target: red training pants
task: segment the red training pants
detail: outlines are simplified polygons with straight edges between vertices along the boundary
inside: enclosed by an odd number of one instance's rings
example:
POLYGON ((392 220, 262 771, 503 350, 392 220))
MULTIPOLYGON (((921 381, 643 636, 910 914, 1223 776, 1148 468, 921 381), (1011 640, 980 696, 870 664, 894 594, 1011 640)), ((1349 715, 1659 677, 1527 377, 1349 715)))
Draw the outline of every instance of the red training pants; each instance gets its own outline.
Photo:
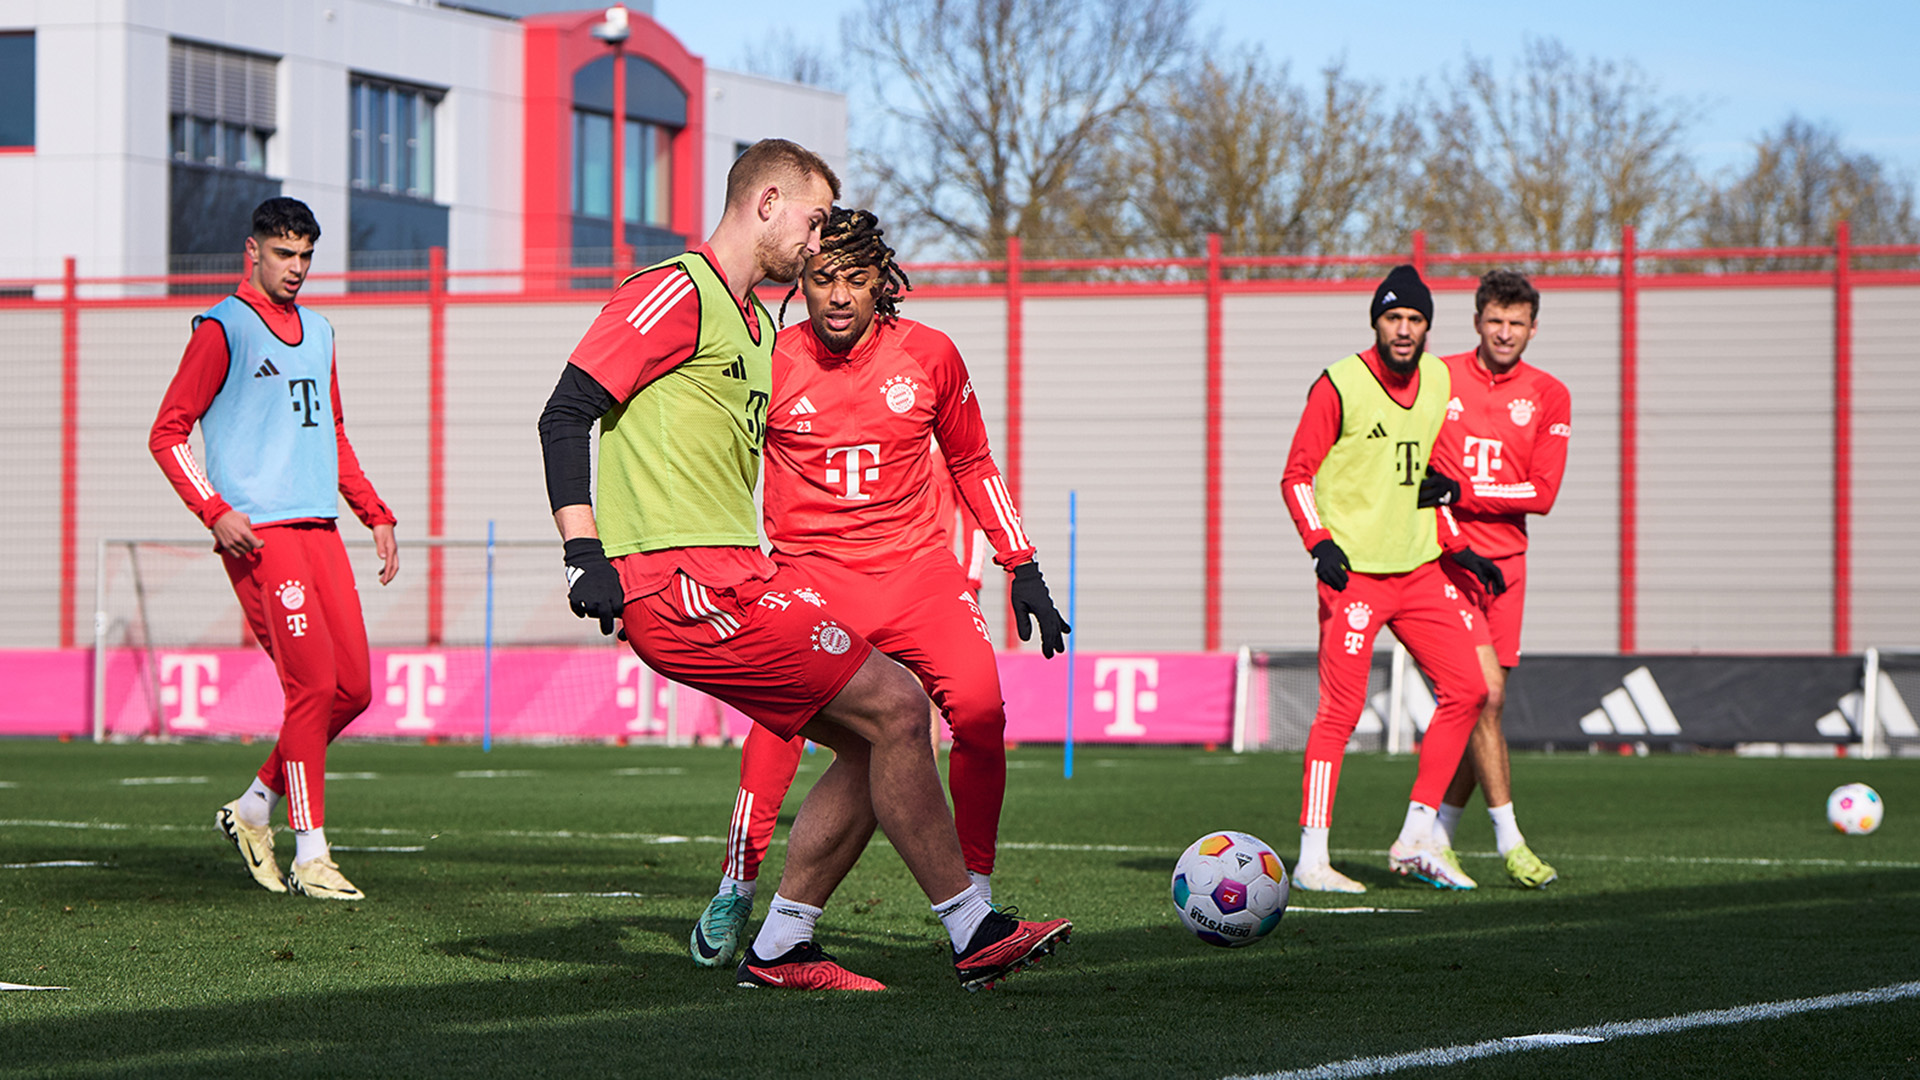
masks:
MULTIPOLYGON (((777 556, 778 564, 810 582, 846 626, 913 672, 947 719, 953 739, 948 772, 956 825, 967 869, 980 874, 992 874, 1006 781, 1004 734, 1006 720, 994 652, 984 616, 951 552, 934 551, 894 570, 870 575, 817 556, 777 556)), ((755 879, 802 755, 805 739, 786 740, 756 724, 743 746, 740 788, 729 833, 724 873, 738 880, 755 879)))
POLYGON ((222 554, 225 568, 254 635, 275 665, 285 696, 284 718, 274 750, 257 775, 265 785, 286 797, 289 826, 300 831, 323 827, 326 747, 370 702, 370 663, 367 637, 355 580, 339 532, 331 522, 254 526, 264 546, 245 559, 222 554))
POLYGON ((1307 742, 1300 821, 1304 827, 1328 828, 1345 748, 1364 708, 1374 639, 1380 627, 1389 625, 1423 671, 1435 682, 1437 706, 1422 743, 1411 801, 1437 807, 1457 767, 1488 692, 1476 650, 1488 641, 1480 612, 1451 589, 1439 566, 1431 561, 1407 573, 1387 575, 1352 573, 1343 592, 1319 582, 1319 703, 1307 742))

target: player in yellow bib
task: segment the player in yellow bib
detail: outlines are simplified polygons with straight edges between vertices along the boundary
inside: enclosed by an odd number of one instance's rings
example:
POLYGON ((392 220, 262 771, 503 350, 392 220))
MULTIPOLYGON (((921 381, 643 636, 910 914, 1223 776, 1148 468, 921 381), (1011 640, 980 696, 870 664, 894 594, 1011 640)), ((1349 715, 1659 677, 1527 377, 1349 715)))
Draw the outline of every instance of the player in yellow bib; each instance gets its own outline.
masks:
MULTIPOLYGON (((1389 626, 1436 685, 1437 708, 1426 730, 1405 824, 1389 853, 1389 869, 1446 888, 1474 888, 1452 851, 1434 838, 1435 815, 1488 693, 1475 648, 1487 641, 1485 628, 1437 564, 1442 555, 1435 512, 1420 507, 1421 485, 1451 396, 1448 368, 1424 349, 1432 314, 1431 293, 1412 266, 1399 266, 1377 287, 1370 312, 1376 345, 1330 366, 1312 386, 1288 456, 1282 483, 1285 502, 1315 563, 1318 580, 1320 702, 1308 737, 1301 809, 1302 841, 1293 881, 1307 890, 1358 893, 1365 887, 1331 866, 1328 845, 1331 811, 1344 751, 1363 709, 1374 638, 1381 626, 1389 626)), ((1497 567, 1462 544, 1448 544, 1452 557, 1497 593, 1504 588, 1497 567)), ((1455 532, 1449 511, 1441 506, 1438 521, 1455 532)))
POLYGON ((742 986, 879 991, 884 984, 841 967, 813 939, 824 903, 881 827, 948 929, 958 980, 969 990, 991 985, 1053 949, 1072 929, 1067 919, 1027 923, 992 909, 971 884, 932 752, 929 704, 916 679, 834 618, 831 591, 777 566, 760 550, 753 490, 760 473, 775 326, 751 290, 762 280, 792 282, 818 247, 839 182, 823 159, 793 143, 773 138, 745 150, 729 171, 725 212, 706 245, 634 275, 618 287, 575 350, 540 420, 549 496, 565 549, 570 605, 610 634, 618 618, 635 652, 655 671, 726 701, 782 738, 804 736, 833 749, 834 758, 796 815, 777 894, 735 977, 742 986), (590 500, 592 427, 602 428, 598 510, 590 500))

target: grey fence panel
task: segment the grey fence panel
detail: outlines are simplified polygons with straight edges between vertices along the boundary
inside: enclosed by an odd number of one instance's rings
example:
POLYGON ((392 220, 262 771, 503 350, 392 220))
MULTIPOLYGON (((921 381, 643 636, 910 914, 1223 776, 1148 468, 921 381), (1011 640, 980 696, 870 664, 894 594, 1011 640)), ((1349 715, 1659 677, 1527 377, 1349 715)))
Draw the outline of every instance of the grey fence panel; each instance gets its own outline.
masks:
POLYGON ((1196 298, 1077 298, 1027 301, 1025 313, 1025 476, 1022 513, 1058 595, 1064 596, 1069 492, 1077 490, 1079 510, 1079 648, 1110 650, 1198 650, 1203 644, 1202 610, 1204 523, 1204 304, 1196 298))
POLYGON ((1638 648, 1647 651, 1826 651, 1832 645, 1832 295, 1829 289, 1737 289, 1645 292, 1640 300, 1638 648))
POLYGON ((47 647, 56 643, 60 586, 61 482, 61 316, 58 311, 0 310, 0 402, 9 467, 0 471, 0 540, 8 555, 0 562, 0 647, 47 647))
POLYGON ((1913 313, 1920 308, 1920 287, 1859 289, 1854 295, 1853 468, 1853 648, 1893 645, 1920 647, 1920 343, 1911 332, 1913 313))

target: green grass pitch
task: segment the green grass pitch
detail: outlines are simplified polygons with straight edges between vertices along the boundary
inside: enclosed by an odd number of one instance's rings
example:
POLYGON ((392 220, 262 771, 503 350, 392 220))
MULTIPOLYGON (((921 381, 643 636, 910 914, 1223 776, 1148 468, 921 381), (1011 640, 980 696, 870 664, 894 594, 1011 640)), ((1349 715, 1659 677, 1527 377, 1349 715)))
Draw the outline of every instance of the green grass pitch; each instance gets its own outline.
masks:
MULTIPOLYGON (((1399 881, 1383 868, 1414 770, 1409 758, 1349 757, 1336 809, 1335 861, 1371 888, 1361 899, 1299 893, 1272 939, 1232 952, 1205 946, 1181 929, 1167 888, 1175 855, 1205 830, 1234 827, 1265 838, 1292 861, 1300 757, 1082 746, 1074 779, 1062 779, 1059 747, 1013 751, 995 898, 1030 916, 1071 916, 1075 936, 1056 956, 988 993, 957 988, 944 935, 891 849, 876 843, 825 911, 820 941, 850 967, 890 984, 884 995, 748 991, 686 959, 686 934, 714 886, 735 785, 737 753, 715 749, 340 744, 330 758, 329 829, 339 863, 370 899, 350 904, 271 895, 255 887, 212 826, 213 811, 242 788, 267 747, 215 744, 106 746, 0 741, 0 980, 71 989, 0 994, 0 1076, 226 1076, 1225 1077, 1880 987, 1920 979, 1920 762, 1515 755, 1520 824, 1563 880, 1540 893, 1507 887, 1478 799, 1462 824, 1460 848, 1480 890, 1445 894, 1399 881), (1877 835, 1843 838, 1824 823, 1826 792, 1851 779, 1874 784, 1892 810, 1877 835), (1358 904, 1410 912, 1338 915, 1310 910, 1358 904)), ((1920 997, 1410 1069, 1403 1076, 1887 1076, 1920 1074, 1920 997)), ((763 913, 784 849, 775 844, 759 901, 763 913)), ((797 790, 826 762, 810 755, 797 790)))

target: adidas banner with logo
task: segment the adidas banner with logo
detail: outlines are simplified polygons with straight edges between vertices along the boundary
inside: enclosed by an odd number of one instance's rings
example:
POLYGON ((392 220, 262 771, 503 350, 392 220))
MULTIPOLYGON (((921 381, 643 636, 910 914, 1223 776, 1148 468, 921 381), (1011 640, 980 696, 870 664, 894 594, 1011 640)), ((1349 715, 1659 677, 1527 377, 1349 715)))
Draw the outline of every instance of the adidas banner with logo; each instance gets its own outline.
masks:
MULTIPOLYGON (((1526 656, 1509 676, 1503 726, 1511 744, 1529 745, 1624 741, 1714 745, 1753 742, 1845 742, 1859 739, 1863 668, 1861 657, 1674 656, 1526 656)), ((1875 711, 1887 736, 1895 738, 1916 734, 1913 717, 1888 676, 1883 671, 1875 711)))

